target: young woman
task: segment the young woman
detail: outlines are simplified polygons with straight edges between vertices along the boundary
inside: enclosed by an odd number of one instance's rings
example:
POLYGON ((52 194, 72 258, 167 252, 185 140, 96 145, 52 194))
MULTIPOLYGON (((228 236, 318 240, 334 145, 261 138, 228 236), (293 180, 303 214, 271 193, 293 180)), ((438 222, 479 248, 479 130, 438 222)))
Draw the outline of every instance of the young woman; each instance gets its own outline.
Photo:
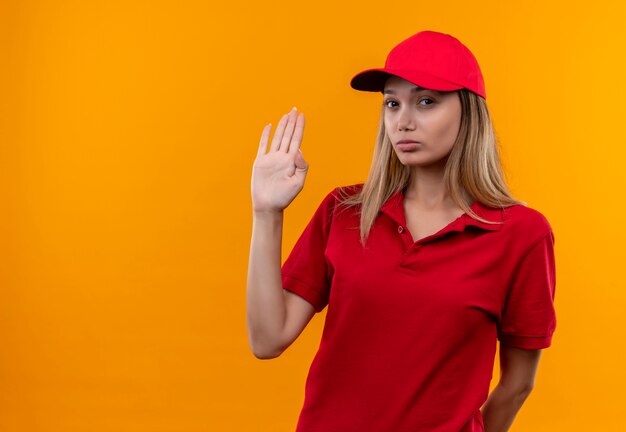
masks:
POLYGON ((554 307, 555 283, 554 234, 544 215, 512 197, 504 181, 480 68, 471 52, 453 36, 425 30, 398 44, 389 54, 384 68, 364 70, 350 81, 353 89, 384 93, 376 150, 366 182, 334 189, 323 200, 281 269, 282 212, 302 189, 308 166, 300 150, 305 118, 294 109, 279 120, 268 152, 271 124, 263 130, 252 176, 253 228, 247 287, 247 321, 251 348, 257 358, 276 358, 297 338, 314 314, 328 307, 321 343, 307 378, 305 399, 296 430, 303 432, 411 432, 506 431, 533 387, 541 350, 549 346, 557 323, 554 307), (498 339, 501 374, 496 388, 488 395, 498 339))

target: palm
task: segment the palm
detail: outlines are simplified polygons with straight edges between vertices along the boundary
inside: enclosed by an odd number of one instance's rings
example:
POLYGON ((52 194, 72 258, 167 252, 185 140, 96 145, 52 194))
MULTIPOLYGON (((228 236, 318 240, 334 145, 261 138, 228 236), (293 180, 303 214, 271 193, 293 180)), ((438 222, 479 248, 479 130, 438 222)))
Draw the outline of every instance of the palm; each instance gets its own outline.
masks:
POLYGON ((303 188, 308 166, 299 150, 302 139, 304 124, 304 114, 297 115, 294 109, 287 115, 283 116, 277 126, 269 152, 266 152, 271 126, 266 126, 263 131, 256 159, 254 163, 251 183, 253 207, 255 211, 280 211, 288 206, 303 188))

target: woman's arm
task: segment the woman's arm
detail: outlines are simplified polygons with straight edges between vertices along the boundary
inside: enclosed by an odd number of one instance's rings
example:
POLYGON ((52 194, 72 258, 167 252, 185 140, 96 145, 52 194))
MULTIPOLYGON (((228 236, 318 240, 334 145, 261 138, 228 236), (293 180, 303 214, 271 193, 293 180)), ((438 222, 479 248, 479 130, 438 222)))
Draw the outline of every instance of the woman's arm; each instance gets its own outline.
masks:
POLYGON ((541 353, 541 349, 531 350, 513 348, 500 345, 500 380, 481 409, 485 428, 485 432, 505 432, 509 430, 517 413, 533 389, 537 369, 541 353))
POLYGON ((281 278, 281 249, 283 222, 283 211, 303 188, 308 165, 299 149, 304 129, 304 116, 297 113, 295 107, 290 113, 283 116, 277 126, 269 151, 267 149, 269 141, 271 125, 267 125, 263 131, 253 169, 251 185, 253 208, 253 224, 246 293, 247 322, 249 343, 255 356, 264 359, 277 357, 297 338, 314 314, 314 307, 303 299, 283 289, 281 278))
POLYGON ((281 283, 281 243, 283 214, 279 213, 254 214, 247 284, 247 321, 249 342, 254 355, 261 359, 269 359, 277 357, 298 337, 315 313, 313 306, 302 298, 283 289, 281 283))

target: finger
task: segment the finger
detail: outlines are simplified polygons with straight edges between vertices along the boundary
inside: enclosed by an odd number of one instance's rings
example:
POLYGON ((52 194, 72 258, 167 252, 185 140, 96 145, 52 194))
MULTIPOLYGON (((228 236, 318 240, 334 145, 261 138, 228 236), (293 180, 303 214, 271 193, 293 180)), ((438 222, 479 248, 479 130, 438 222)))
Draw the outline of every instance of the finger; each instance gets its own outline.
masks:
POLYGON ((288 153, 294 155, 298 152, 302 141, 305 123, 304 115, 301 113, 297 116, 294 133, 291 142, 289 146, 288 153))
POLYGON ((266 153, 267 147, 268 142, 271 130, 271 123, 267 125, 266 125, 263 130, 261 136, 258 150, 257 157, 264 155, 266 153))
POLYGON ((288 116, 288 120, 283 137, 281 143, 279 147, 282 151, 287 152, 289 147, 290 141, 291 141, 295 125, 297 114, 295 106, 290 112, 288 116))
POLYGON ((283 136, 283 134, 287 120, 287 115, 283 115, 280 120, 276 128, 270 149, 270 151, 277 151, 283 136))
POLYGON ((308 168, 308 164, 305 160, 303 155, 301 151, 298 151, 294 159, 296 169, 304 170, 304 169, 308 168))

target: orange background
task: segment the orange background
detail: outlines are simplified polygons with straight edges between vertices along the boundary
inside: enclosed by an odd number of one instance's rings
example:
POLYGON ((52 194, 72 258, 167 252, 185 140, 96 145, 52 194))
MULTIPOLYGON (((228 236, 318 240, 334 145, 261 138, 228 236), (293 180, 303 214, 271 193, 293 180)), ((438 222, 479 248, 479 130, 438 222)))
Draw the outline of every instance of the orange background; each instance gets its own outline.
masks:
POLYGON ((250 174, 262 128, 296 105, 308 118, 302 149, 310 167, 305 189, 286 212, 283 261, 324 195, 336 186, 363 181, 370 165, 381 95, 352 91, 348 80, 361 69, 382 66, 387 53, 396 43, 423 28, 454 34, 473 51, 481 64, 509 183, 516 196, 548 216, 556 234, 558 323, 552 347, 543 353, 535 389, 520 412, 512 431, 616 430, 622 424, 626 375, 623 366, 626 293, 623 275, 625 118, 625 9, 621 2, 502 2, 299 2, 117 1, 5 0, 0 5, 0 431, 293 431, 302 401, 305 378, 321 334, 324 312, 316 316, 295 344, 277 360, 257 361, 248 348, 245 321, 245 286, 251 229, 250 174))

